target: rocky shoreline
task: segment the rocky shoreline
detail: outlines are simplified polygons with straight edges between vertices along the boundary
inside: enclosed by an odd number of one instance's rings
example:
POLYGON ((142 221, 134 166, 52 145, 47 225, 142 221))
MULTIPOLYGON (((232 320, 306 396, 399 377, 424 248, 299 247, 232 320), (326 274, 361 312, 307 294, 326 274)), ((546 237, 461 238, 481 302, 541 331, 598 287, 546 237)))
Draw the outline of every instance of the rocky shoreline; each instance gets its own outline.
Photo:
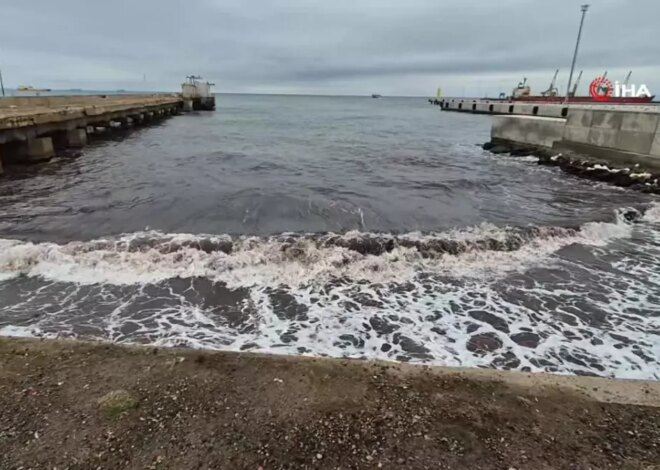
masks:
POLYGON ((538 163, 542 165, 557 166, 567 173, 591 180, 606 182, 620 187, 624 187, 647 193, 660 194, 660 173, 653 170, 643 168, 638 164, 613 166, 612 163, 591 158, 583 155, 570 152, 559 152, 551 149, 498 140, 492 140, 482 145, 483 149, 495 154, 508 154, 512 156, 534 156, 539 158, 538 163))
POLYGON ((75 341, 0 338, 0 469, 29 468, 210 468, 245 469, 357 468, 472 469, 654 468, 660 460, 660 383, 593 378, 415 366, 390 363, 123 346, 75 341))

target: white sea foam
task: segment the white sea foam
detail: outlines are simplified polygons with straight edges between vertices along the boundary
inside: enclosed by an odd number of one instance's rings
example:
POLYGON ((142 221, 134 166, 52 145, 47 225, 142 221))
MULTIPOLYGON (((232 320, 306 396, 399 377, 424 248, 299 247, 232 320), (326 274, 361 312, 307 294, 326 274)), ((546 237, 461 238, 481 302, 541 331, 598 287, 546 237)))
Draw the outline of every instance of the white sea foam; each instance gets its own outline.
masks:
POLYGON ((345 245, 361 238, 372 239, 388 235, 350 232, 345 235, 301 236, 288 240, 285 234, 279 237, 237 237, 143 232, 125 235, 117 238, 63 244, 22 242, 0 239, 0 276, 5 279, 20 275, 84 284, 106 283, 120 285, 153 283, 172 278, 204 277, 236 287, 286 284, 290 286, 304 285, 314 281, 324 282, 332 278, 345 278, 374 282, 407 281, 419 271, 456 276, 482 277, 503 274, 545 262, 552 253, 570 244, 603 245, 613 238, 628 237, 632 229, 620 215, 614 223, 586 223, 578 233, 563 229, 538 229, 538 233, 509 249, 491 249, 481 246, 480 241, 505 245, 508 238, 520 237, 515 232, 488 224, 477 227, 427 235, 412 233, 396 237, 393 248, 374 255, 353 250, 345 245), (458 252, 423 253, 410 243, 432 244, 446 241, 460 244, 458 252), (229 244, 231 249, 204 250, 199 247, 203 244, 217 245, 222 243, 229 244), (340 240, 334 243, 322 242, 333 238, 340 240))
POLYGON ((38 328, 21 326, 8 325, 0 328, 0 336, 19 337, 30 337, 41 336, 38 328))
POLYGON ((399 236, 359 233, 315 235, 285 234, 274 237, 233 237, 142 232, 113 238, 64 244, 0 241, 0 271, 5 276, 27 276, 29 290, 0 282, 0 335, 36 336, 49 335, 81 336, 104 340, 278 353, 376 358, 461 366, 511 367, 526 370, 564 373, 581 372, 629 378, 657 378, 660 346, 657 337, 646 332, 660 330, 660 319, 651 314, 659 308, 652 286, 660 282, 656 269, 660 255, 660 236, 651 224, 660 216, 660 205, 653 205, 639 224, 625 222, 633 213, 621 211, 613 223, 591 222, 577 230, 553 228, 509 229, 488 225, 433 234, 411 233, 399 236), (492 350, 474 352, 469 345, 475 335, 492 334, 500 346, 492 350), (594 266, 559 250, 576 243, 581 253, 593 253, 600 261, 594 266), (538 335, 538 344, 532 347, 519 344, 513 336, 524 331, 538 335), (634 243, 641 237, 650 243, 642 248, 634 243))
POLYGON ((660 223, 660 202, 653 202, 649 208, 648 208, 643 217, 643 220, 652 223, 660 223))

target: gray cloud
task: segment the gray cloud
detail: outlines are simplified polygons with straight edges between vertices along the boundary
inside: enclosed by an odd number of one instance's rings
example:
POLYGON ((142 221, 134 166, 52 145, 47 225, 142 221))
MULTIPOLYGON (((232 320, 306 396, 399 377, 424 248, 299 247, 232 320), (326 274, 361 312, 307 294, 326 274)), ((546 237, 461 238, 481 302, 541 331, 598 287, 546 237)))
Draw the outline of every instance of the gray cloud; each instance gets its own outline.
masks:
MULTIPOLYGON (((29 84, 40 86, 109 89, 175 89, 186 74, 200 73, 218 84, 218 91, 243 92, 370 93, 429 95, 439 85, 449 94, 481 94, 509 90, 522 75, 528 76, 536 89, 546 86, 556 67, 562 69, 561 82, 566 81, 579 20, 579 1, 569 0, 441 0, 333 0, 116 0, 108 3, 85 0, 3 0, 3 26, 0 30, 0 62, 8 85, 29 84)), ((660 4, 657 0, 595 0, 587 17, 579 64, 588 78, 608 68, 613 78, 622 78, 629 68, 635 70, 635 79, 660 90, 660 56, 658 52, 660 4)))

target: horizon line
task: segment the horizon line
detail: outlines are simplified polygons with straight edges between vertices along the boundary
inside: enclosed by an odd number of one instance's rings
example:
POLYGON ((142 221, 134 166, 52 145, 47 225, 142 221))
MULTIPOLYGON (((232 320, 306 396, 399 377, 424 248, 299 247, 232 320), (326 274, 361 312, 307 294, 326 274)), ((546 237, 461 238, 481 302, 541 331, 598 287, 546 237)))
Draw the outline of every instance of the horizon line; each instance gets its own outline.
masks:
MULTIPOLYGON (((46 91, 32 91, 20 92, 17 88, 5 87, 5 91, 19 92, 17 94, 13 94, 12 97, 27 97, 38 96, 34 94, 39 92, 39 96, 47 96, 59 92, 75 92, 98 93, 110 93, 117 94, 128 93, 132 94, 139 93, 179 93, 179 91, 165 90, 146 90, 124 89, 102 89, 80 88, 51 88, 46 91)), ((273 92, 218 92, 213 93, 217 95, 245 95, 268 96, 303 96, 326 97, 367 97, 372 98, 372 94, 331 94, 296 92, 291 93, 273 92)), ((382 97, 401 98, 428 98, 434 94, 424 95, 388 95, 378 94, 382 97)))

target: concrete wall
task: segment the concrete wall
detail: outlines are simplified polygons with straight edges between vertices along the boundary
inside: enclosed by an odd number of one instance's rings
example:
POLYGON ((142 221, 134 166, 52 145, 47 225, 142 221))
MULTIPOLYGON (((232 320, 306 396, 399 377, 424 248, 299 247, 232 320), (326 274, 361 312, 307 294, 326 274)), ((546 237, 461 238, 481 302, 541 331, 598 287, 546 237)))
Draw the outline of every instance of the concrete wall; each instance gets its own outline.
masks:
POLYGON ((493 122, 491 132, 491 138, 524 144, 551 148, 556 142, 562 139, 566 119, 560 118, 513 115, 498 115, 493 117, 493 122))
POLYGON ((631 112, 620 110, 613 111, 603 110, 583 109, 581 110, 570 110, 565 131, 563 137, 563 141, 614 149, 634 153, 650 155, 654 144, 657 140, 660 117, 660 113, 654 112, 631 112))
POLYGON ((660 157, 660 128, 659 128, 654 137, 653 143, 651 149, 651 155, 660 157))
POLYGON ((499 140, 554 149, 558 152, 570 151, 621 166, 628 166, 637 164, 650 169, 660 169, 660 110, 653 108, 645 110, 630 110, 626 107, 617 107, 610 109, 594 107, 590 108, 570 108, 566 119, 521 115, 498 115, 493 117, 491 136, 494 141, 499 140))

